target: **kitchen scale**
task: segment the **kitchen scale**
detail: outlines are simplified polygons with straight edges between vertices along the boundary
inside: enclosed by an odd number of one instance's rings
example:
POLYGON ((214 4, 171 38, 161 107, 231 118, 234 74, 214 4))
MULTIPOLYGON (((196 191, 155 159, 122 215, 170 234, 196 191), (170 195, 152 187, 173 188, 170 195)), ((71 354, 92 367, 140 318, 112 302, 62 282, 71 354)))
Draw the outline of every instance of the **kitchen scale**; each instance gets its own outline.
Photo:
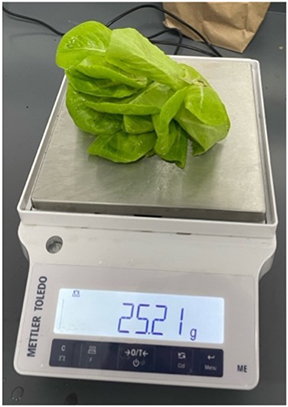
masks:
POLYGON ((276 246, 277 217, 266 130, 259 63, 248 59, 176 57, 176 61, 192 65, 203 74, 219 94, 225 104, 231 120, 231 129, 228 137, 205 155, 195 158, 189 153, 186 168, 182 170, 154 156, 129 165, 116 164, 97 157, 88 156, 86 149, 94 138, 76 128, 65 107, 66 80, 64 79, 18 207, 20 218, 19 237, 30 266, 14 362, 16 372, 26 375, 236 389, 253 389, 259 381, 259 313, 258 306, 259 280, 271 267, 276 246))

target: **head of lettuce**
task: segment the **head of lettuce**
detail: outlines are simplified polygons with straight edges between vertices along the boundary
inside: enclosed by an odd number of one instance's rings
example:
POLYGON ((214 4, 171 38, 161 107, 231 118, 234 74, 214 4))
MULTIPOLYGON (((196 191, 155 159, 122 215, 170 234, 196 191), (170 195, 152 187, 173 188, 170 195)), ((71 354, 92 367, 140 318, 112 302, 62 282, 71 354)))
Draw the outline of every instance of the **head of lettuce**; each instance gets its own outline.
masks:
POLYGON ((76 26, 65 34, 59 44, 56 55, 56 64, 65 70, 68 81, 66 100, 67 109, 75 124, 82 130, 96 136, 95 140, 87 150, 89 154, 99 156, 117 163, 129 163, 156 154, 163 160, 173 163, 183 169, 186 165, 188 144, 192 142, 192 155, 196 156, 205 153, 228 134, 230 126, 229 118, 224 105, 218 95, 203 76, 190 66, 174 61, 135 29, 125 28, 111 30, 99 22, 89 21, 76 26))

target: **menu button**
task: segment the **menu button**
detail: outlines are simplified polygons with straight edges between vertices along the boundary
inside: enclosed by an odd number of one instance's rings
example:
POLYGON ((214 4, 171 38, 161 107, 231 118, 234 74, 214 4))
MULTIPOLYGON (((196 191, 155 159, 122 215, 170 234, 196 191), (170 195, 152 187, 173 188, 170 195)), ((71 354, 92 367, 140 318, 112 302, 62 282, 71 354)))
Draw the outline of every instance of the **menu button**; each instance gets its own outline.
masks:
POLYGON ((200 371, 201 375, 208 376, 222 377, 223 375, 223 351, 220 349, 202 349, 200 352, 200 371))

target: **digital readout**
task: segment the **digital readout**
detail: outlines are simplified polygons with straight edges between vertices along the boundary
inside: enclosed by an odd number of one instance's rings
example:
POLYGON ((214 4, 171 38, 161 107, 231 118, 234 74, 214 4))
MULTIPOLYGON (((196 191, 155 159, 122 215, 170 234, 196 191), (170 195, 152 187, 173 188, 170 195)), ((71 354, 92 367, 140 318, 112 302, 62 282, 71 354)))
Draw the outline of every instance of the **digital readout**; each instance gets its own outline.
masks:
POLYGON ((193 296, 149 293, 106 291, 79 289, 70 289, 62 288, 59 292, 55 323, 54 332, 60 334, 103 337, 111 337, 137 339, 142 338, 154 340, 211 343, 224 343, 224 299, 217 297, 193 296))

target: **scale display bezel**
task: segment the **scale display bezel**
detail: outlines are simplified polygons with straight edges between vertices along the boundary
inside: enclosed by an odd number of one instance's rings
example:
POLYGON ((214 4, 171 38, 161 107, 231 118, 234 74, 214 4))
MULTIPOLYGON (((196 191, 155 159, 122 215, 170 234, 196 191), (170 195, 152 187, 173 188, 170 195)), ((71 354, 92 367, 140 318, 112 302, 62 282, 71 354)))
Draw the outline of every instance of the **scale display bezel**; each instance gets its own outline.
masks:
POLYGON ((110 290, 68 288, 64 287, 59 290, 54 327, 54 334, 93 336, 101 336, 124 341, 128 338, 138 341, 147 338, 157 342, 173 341, 181 343, 185 346, 192 343, 222 344, 224 340, 225 303, 223 298, 207 296, 179 295, 155 292, 154 293, 110 290))

